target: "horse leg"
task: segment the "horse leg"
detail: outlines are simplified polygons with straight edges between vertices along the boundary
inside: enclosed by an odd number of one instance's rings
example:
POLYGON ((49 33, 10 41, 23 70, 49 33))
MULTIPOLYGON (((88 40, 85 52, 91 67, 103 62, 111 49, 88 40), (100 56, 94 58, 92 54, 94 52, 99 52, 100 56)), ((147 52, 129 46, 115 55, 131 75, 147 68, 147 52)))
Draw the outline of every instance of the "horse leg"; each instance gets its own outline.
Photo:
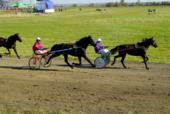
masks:
POLYGON ((20 58, 20 57, 17 52, 16 48, 13 48, 14 51, 18 58, 19 60, 20 58))
POLYGON ((121 57, 120 53, 118 56, 117 54, 114 58, 114 60, 111 65, 114 65, 116 61, 117 58, 121 57))
POLYGON ((147 60, 148 57, 145 55, 142 56, 145 66, 146 69, 149 70, 149 66, 148 68, 147 63, 148 58, 147 60))
POLYGON ((86 55, 83 55, 84 59, 88 61, 91 65, 92 67, 96 67, 95 66, 86 55))
POLYGON ((78 58, 79 62, 79 66, 80 65, 82 64, 81 60, 81 56, 79 56, 78 58))
POLYGON ((121 62, 124 68, 127 68, 124 63, 124 60, 126 56, 126 55, 125 53, 122 57, 121 62))
POLYGON ((64 59, 68 66, 70 66, 73 70, 73 66, 68 62, 68 55, 66 53, 64 56, 64 59))
MULTIPOLYGON (((56 57, 56 54, 52 54, 48 59, 46 63, 46 64, 50 64, 48 63, 50 62, 52 58, 56 57)), ((49 55, 48 54, 48 56, 49 56, 49 55)))
POLYGON ((47 61, 46 64, 50 64, 48 63, 50 62, 52 58, 59 56, 61 54, 56 53, 58 54, 48 54, 49 57, 47 61), (50 55, 51 56, 49 56, 49 55, 50 55))
POLYGON ((74 65, 79 65, 79 67, 82 63, 81 62, 81 56, 78 56, 79 63, 71 63, 74 65))
POLYGON ((150 59, 146 56, 145 55, 146 62, 150 59))
POLYGON ((4 53, 7 55, 10 55, 11 53, 10 54, 10 49, 8 48, 7 47, 8 53, 4 53))

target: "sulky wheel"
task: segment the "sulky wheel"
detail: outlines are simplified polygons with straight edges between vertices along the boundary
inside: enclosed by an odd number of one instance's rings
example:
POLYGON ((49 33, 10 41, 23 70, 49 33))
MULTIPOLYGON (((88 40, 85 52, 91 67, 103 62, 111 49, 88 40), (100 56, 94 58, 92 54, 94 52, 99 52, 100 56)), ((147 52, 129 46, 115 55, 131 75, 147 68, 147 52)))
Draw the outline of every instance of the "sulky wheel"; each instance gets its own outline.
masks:
POLYGON ((29 68, 32 69, 39 69, 40 67, 40 63, 39 58, 33 57, 31 57, 28 62, 29 68))
POLYGON ((50 56, 42 56, 42 59, 41 57, 40 62, 41 66, 46 67, 52 66, 51 65, 52 61, 51 59, 47 65, 46 63, 48 60, 50 56))
POLYGON ((103 58, 99 57, 97 57, 94 62, 94 63, 97 69, 98 68, 104 68, 105 66, 105 62, 103 58))

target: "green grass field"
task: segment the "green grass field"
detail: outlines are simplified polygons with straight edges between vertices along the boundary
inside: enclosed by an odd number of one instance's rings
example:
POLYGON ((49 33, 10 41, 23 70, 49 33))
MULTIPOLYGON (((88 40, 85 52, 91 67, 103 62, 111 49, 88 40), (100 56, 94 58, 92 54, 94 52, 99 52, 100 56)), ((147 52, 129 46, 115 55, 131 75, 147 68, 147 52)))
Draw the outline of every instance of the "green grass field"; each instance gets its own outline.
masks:
MULTIPOLYGON (((105 8, 105 11, 96 11, 96 8, 82 8, 82 12, 77 8, 68 9, 62 12, 57 12, 53 14, 44 14, 40 15, 30 14, 20 14, 16 15, 12 14, 5 14, 0 11, 0 36, 6 37, 10 35, 15 33, 19 33, 23 39, 22 43, 17 42, 17 46, 18 52, 22 57, 31 56, 32 52, 32 47, 34 40, 36 36, 40 36, 44 45, 50 48, 53 44, 57 43, 70 42, 74 42, 80 38, 90 34, 95 40, 99 37, 103 39, 103 44, 109 46, 115 46, 120 44, 129 43, 135 43, 139 41, 143 38, 154 36, 159 47, 155 49, 152 47, 148 49, 149 62, 164 63, 170 63, 170 50, 169 52, 170 44, 170 15, 169 10, 170 12, 170 7, 119 7, 117 8, 105 8), (158 13, 149 15, 148 16, 147 9, 154 8, 158 9, 158 13)), ((87 51, 88 56, 93 59, 97 56, 94 51, 92 47, 89 47, 87 51)), ((127 61, 142 61, 137 57, 127 56, 127 61)), ((7 51, 1 47, 0 51, 3 53, 7 51)), ((14 55, 13 51, 11 55, 14 55)))

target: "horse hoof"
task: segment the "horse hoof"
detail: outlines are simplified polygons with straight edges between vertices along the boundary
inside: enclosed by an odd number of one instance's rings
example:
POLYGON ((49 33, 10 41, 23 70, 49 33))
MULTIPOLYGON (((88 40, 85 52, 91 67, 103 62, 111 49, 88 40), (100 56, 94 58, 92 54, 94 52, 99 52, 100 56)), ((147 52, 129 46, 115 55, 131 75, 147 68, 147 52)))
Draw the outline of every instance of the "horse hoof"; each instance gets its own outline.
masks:
POLYGON ((72 63, 73 66, 81 66, 81 64, 76 63, 72 63))
POLYGON ((9 55, 9 53, 4 53, 5 55, 9 55))

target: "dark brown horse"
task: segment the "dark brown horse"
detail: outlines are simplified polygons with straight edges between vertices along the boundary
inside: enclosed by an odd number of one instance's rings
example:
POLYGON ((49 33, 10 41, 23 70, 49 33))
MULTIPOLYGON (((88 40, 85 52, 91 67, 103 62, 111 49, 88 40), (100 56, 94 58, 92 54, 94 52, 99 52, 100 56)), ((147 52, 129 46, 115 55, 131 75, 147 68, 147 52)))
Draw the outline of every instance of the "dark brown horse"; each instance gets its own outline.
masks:
POLYGON ((157 45, 153 37, 152 37, 147 39, 145 39, 141 42, 139 42, 135 44, 126 44, 117 46, 114 48, 110 50, 111 54, 113 54, 117 52, 118 50, 118 56, 117 54, 114 58, 114 62, 113 60, 112 65, 114 64, 117 58, 122 57, 121 62, 124 68, 127 68, 124 63, 124 60, 126 56, 126 54, 137 56, 141 56, 143 59, 146 69, 149 70, 149 67, 147 65, 148 58, 146 54, 146 52, 150 45, 156 48, 157 46, 157 45))
POLYGON ((94 65, 87 56, 86 54, 86 50, 89 45, 95 46, 95 42, 93 40, 91 36, 88 36, 84 37, 74 43, 62 43, 53 45, 49 53, 50 54, 52 54, 47 62, 47 65, 51 59, 58 56, 63 55, 64 57, 64 59, 68 66, 71 66, 69 67, 73 68, 73 64, 72 66, 68 61, 68 55, 72 55, 73 56, 78 57, 79 63, 72 63, 75 65, 81 65, 82 63, 81 57, 82 59, 82 57, 91 64, 91 66, 95 67, 94 66, 94 65))
POLYGON ((10 54, 10 49, 13 49, 18 58, 20 58, 20 57, 17 52, 16 47, 16 41, 22 42, 22 41, 18 33, 15 34, 10 36, 6 39, 2 37, 0 37, 0 47, 2 47, 2 46, 6 48, 8 51, 7 55, 8 54, 10 54))

